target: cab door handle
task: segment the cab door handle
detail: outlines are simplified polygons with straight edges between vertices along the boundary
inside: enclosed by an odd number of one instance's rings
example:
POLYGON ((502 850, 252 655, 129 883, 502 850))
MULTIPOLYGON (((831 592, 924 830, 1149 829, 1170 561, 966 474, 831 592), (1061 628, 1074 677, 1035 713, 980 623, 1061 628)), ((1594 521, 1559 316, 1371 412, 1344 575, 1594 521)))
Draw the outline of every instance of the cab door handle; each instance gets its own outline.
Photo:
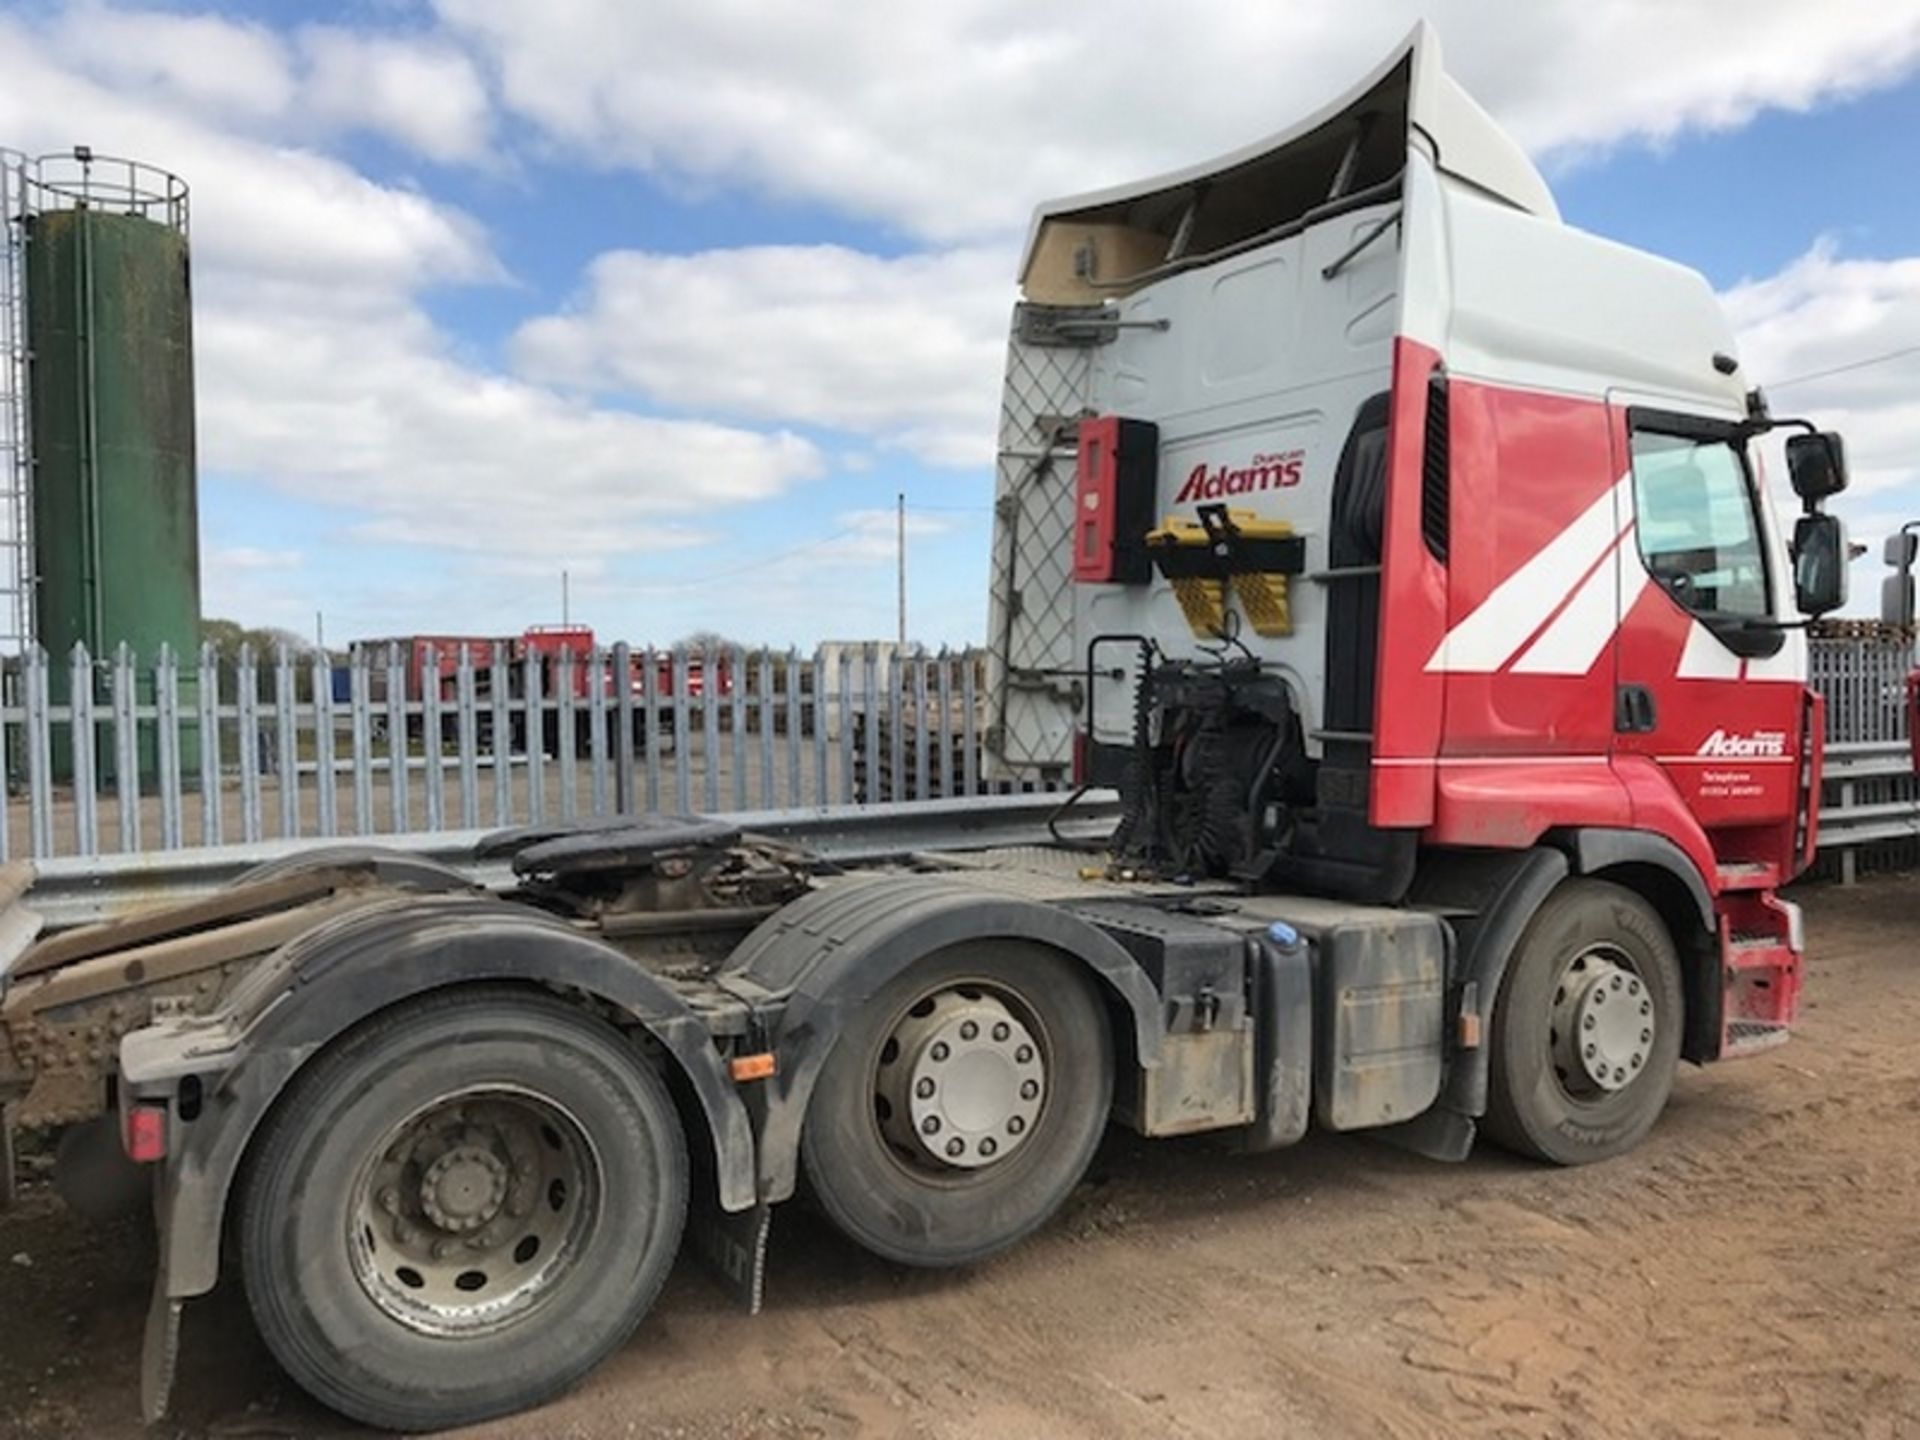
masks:
POLYGON ((1657 726, 1657 713, 1653 694, 1643 685, 1623 685, 1616 688, 1615 726, 1617 734, 1651 733, 1657 726))

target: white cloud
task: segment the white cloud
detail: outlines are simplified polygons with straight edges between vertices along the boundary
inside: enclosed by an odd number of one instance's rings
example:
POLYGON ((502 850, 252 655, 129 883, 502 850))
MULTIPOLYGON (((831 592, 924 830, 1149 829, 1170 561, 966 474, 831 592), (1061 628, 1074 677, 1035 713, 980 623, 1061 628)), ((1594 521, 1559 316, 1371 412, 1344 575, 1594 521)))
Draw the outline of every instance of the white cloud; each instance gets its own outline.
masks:
POLYGON ((773 496, 822 468, 816 449, 800 438, 692 420, 662 420, 596 404, 466 363, 421 307, 420 293, 433 284, 494 281, 501 273, 477 224, 457 210, 410 191, 375 183, 331 157, 237 138, 163 98, 124 93, 68 68, 31 29, 0 18, 0 53, 7 55, 7 84, 0 88, 0 135, 30 150, 56 148, 73 132, 89 136, 98 149, 160 158, 190 179, 194 214, 196 361, 202 466, 338 509, 356 541, 558 564, 687 543, 686 527, 661 529, 661 518, 773 496))
POLYGON ((591 267, 587 292, 572 311, 531 321, 517 333, 511 349, 524 374, 591 391, 629 389, 676 408, 761 420, 829 426, 897 445, 936 463, 978 464, 990 460, 1006 320, 1013 298, 1008 253, 994 247, 886 259, 834 246, 745 248, 676 256, 621 251, 602 255, 591 267))
POLYGON ((1791 384, 1781 383, 1846 367, 1920 343, 1920 256, 1887 260, 1843 258, 1835 242, 1826 238, 1776 275, 1734 287, 1723 299, 1741 336, 1744 363, 1769 392, 1777 413, 1807 413, 1847 434, 1854 493, 1865 495, 1913 482, 1920 467, 1920 353, 1791 384))
POLYGON ((814 447, 786 433, 765 434, 692 420, 664 420, 591 405, 520 380, 473 370, 453 357, 427 317, 403 298, 344 296, 302 286, 244 283, 207 286, 198 333, 204 462, 210 469, 263 476, 281 490, 342 505, 367 517, 356 532, 364 540, 470 553, 586 559, 685 543, 685 536, 657 528, 661 517, 769 498, 820 470, 814 447))
MULTIPOLYGON (((748 644, 796 644, 809 653, 824 635, 891 635, 897 622, 897 515, 894 509, 859 509, 834 515, 829 533, 768 552, 742 556, 719 554, 680 566, 668 577, 636 579, 600 573, 575 582, 574 595, 581 612, 641 617, 631 634, 657 642, 697 631, 713 631, 748 644)), ((970 582, 957 605, 947 593, 923 610, 921 598, 940 591, 940 581, 923 582, 919 565, 955 532, 947 518, 908 509, 907 528, 911 634, 933 641, 972 634, 985 608, 984 594, 970 582)))
POLYGON ((1569 151, 1738 125, 1768 106, 1796 109, 1893 81, 1920 58, 1920 16, 1911 4, 1833 0, 1811 13, 1800 0, 1748 0, 1738 7, 1671 0, 1548 0, 1496 7, 1469 0, 1112 7, 1097 0, 954 0, 934 6, 855 0, 828 6, 780 6, 741 0, 649 7, 618 0, 435 0, 444 23, 489 56, 505 103, 596 164, 630 165, 671 178, 736 185, 829 204, 941 240, 994 233, 1019 225, 1034 202, 1201 158, 1290 122, 1347 85, 1426 13, 1445 37, 1449 62, 1472 92, 1537 152, 1569 151))
POLYGON ((201 560, 203 570, 281 573, 298 568, 305 562, 302 552, 296 549, 272 549, 254 546, 239 545, 215 547, 202 553, 201 560))
POLYGON ((300 33, 300 47, 308 67, 302 98, 303 113, 315 120, 344 128, 362 128, 387 134, 428 159, 444 163, 477 161, 488 155, 491 106, 477 69, 465 53, 446 42, 418 37, 368 35, 333 27, 314 27, 300 33))
POLYGON ((0 54, 6 55, 6 84, 0 87, 0 138, 26 152, 63 152, 80 140, 100 152, 159 162, 187 178, 191 191, 197 260, 202 267, 230 267, 316 286, 387 289, 494 277, 499 270, 478 227, 458 211, 415 193, 376 184, 338 161, 316 153, 245 140, 205 123, 182 107, 89 78, 66 64, 29 29, 0 18, 0 54))
MULTIPOLYGON (((1884 260, 1844 257, 1833 240, 1824 239, 1777 274, 1735 286, 1722 297, 1740 337, 1743 367, 1768 393, 1775 414, 1805 416, 1822 428, 1840 430, 1846 442, 1852 488, 1833 506, 1872 547, 1872 556, 1856 570, 1853 611, 1871 611, 1876 603, 1880 538, 1907 520, 1920 519, 1920 353, 1879 360, 1920 343, 1920 256, 1884 260)), ((1785 488, 1784 469, 1776 457, 1770 467, 1782 505, 1792 505, 1785 488)))
MULTIPOLYGON (((294 144, 352 131, 379 133, 429 160, 441 163, 474 163, 491 158, 492 106, 478 68, 468 54, 444 35, 361 31, 319 24, 303 28, 290 40, 264 25, 214 15, 120 8, 97 0, 78 0, 57 12, 42 30, 45 43, 66 69, 107 85, 132 105, 156 105, 206 121, 243 124, 254 134, 294 144)), ((77 140, 104 148, 92 137, 65 135, 56 144, 62 150, 77 140)))
POLYGON ((283 41, 266 26, 214 16, 125 10, 86 0, 68 7, 51 28, 51 38, 65 60, 84 67, 123 90, 238 119, 255 120, 283 115, 294 102, 297 86, 283 41))

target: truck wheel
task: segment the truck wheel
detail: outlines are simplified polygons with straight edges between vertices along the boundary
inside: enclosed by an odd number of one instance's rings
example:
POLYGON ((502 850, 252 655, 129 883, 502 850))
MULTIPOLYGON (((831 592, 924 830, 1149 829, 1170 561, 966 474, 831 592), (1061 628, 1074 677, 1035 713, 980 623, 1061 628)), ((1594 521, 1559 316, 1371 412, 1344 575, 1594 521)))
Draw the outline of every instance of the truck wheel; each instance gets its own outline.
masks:
POLYGON ((1111 1043, 1105 1013, 1090 980, 1073 961, 1042 946, 982 941, 942 950, 910 968, 859 1009, 824 1064, 802 1137, 802 1157, 812 1190, 836 1226, 867 1250, 899 1263, 938 1268, 978 1261, 1014 1245, 1051 1217, 1082 1177, 1105 1130, 1112 1085, 1111 1043))
POLYGON ((688 1199, 688 1161, 678 1116, 663 1081, 617 1030, 553 998, 492 988, 429 996, 376 1017, 316 1059, 295 1079, 259 1138, 241 1199, 239 1234, 246 1290, 261 1333, 286 1372, 324 1404, 376 1428, 415 1430, 463 1425, 537 1404, 572 1384, 626 1339, 653 1301, 673 1262, 688 1199))
POLYGON ((1499 1144, 1525 1155, 1569 1166, 1625 1153, 1645 1136, 1664 1107, 1673 1085, 1683 1028, 1682 980, 1676 946, 1657 912, 1638 895, 1608 881, 1574 880, 1552 892, 1532 920, 1511 960, 1493 1014, 1490 1096, 1484 1128, 1499 1144))

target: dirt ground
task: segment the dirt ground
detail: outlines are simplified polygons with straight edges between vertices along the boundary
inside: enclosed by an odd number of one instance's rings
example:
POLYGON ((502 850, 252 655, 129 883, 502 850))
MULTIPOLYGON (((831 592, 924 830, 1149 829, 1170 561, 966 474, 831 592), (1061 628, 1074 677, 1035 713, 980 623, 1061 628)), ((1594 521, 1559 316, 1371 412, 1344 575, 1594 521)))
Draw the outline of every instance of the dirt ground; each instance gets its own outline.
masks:
MULTIPOLYGON (((1681 1078, 1665 1120, 1635 1155, 1586 1171, 1551 1171, 1486 1150, 1459 1167, 1426 1162, 1362 1140, 1324 1136, 1266 1158, 1235 1158, 1204 1142, 1148 1143, 1115 1134, 1062 1218, 1020 1251, 970 1273, 909 1274, 868 1258, 794 1206, 776 1217, 767 1314, 745 1320, 690 1261, 630 1345, 573 1393, 538 1413, 469 1432, 482 1437, 1099 1437, 1199 1436, 1920 1437, 1920 876, 1804 892, 1813 950, 1805 1027, 1788 1048, 1681 1078)), ((143 1238, 133 1228, 101 1234, 65 1216, 42 1189, 0 1222, 0 1433, 32 1437, 136 1437, 137 1352, 145 1294, 143 1238)), ((188 1307, 178 1420, 160 1434, 234 1437, 358 1434, 308 1401, 277 1373, 231 1291, 188 1307)))

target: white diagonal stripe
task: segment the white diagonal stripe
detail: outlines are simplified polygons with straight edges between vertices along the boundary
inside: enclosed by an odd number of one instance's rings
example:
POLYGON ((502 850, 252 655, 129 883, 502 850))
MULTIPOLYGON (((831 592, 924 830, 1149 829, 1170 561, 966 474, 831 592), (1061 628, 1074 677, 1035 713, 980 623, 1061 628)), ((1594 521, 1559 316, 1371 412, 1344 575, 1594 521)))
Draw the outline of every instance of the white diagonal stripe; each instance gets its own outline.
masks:
POLYGON ((1631 526, 1612 552, 1590 573, 1569 602, 1512 666, 1514 673, 1568 675, 1585 675, 1590 671, 1618 629, 1621 618, 1651 579, 1635 557, 1630 567, 1626 564, 1631 526), (1622 599, 1623 584, 1629 593, 1622 599))
POLYGON ((1686 639, 1677 669, 1677 678, 1735 680, 1741 678, 1741 659, 1723 644, 1697 619, 1689 619, 1686 639))
POLYGON ((1489 594, 1483 602, 1444 637, 1425 666, 1428 672, 1493 673, 1508 661, 1560 605, 1572 586, 1595 566, 1621 531, 1617 518, 1627 510, 1631 474, 1627 474, 1489 594))

